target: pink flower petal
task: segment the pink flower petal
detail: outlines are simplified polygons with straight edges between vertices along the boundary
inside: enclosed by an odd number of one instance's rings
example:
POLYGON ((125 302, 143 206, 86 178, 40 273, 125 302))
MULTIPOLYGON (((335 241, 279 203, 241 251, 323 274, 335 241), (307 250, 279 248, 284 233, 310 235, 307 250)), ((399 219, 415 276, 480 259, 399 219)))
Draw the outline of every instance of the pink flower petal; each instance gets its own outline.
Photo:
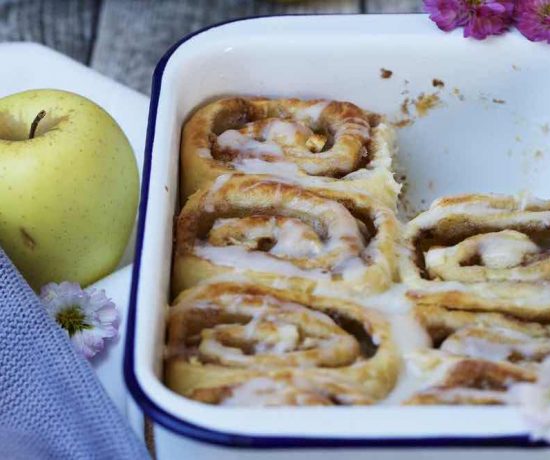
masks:
POLYGON ((545 41, 550 44, 550 0, 522 0, 518 6, 516 16, 516 25, 519 31, 527 38, 532 41, 545 41))
POLYGON ((425 9, 430 15, 430 19, 434 21, 439 28, 444 31, 450 31, 460 26, 464 26, 468 20, 467 9, 464 0, 425 0, 424 3, 425 9))
POLYGON ((103 349, 104 343, 102 338, 98 337, 89 330, 84 330, 78 332, 74 334, 71 340, 75 346, 76 350, 83 356, 87 359, 90 359, 103 349))
POLYGON ((513 14, 515 6, 515 0, 424 0, 426 11, 430 13, 430 18, 437 24, 439 28, 445 31, 449 31, 461 26, 465 26, 464 36, 479 39, 484 39, 490 35, 498 35, 503 33, 508 30, 513 21, 513 14))

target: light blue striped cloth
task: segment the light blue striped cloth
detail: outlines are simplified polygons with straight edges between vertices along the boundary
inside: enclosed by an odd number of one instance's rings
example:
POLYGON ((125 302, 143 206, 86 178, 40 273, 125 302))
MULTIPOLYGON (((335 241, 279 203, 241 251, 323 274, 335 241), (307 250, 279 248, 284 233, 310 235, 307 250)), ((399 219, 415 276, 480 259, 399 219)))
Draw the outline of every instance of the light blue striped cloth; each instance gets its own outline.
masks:
POLYGON ((92 368, 85 360, 77 355, 67 337, 48 315, 37 297, 8 259, 0 248, 0 458, 12 460, 45 459, 65 459, 132 460, 149 459, 145 446, 138 439, 111 401, 95 376, 92 368))

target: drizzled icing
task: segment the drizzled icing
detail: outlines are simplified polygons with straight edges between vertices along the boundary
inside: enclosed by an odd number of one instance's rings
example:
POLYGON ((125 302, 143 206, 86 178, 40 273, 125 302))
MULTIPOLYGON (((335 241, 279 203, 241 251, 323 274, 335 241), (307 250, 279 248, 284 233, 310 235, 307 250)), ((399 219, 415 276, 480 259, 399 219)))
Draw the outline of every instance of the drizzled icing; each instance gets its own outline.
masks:
POLYGON ((277 177, 281 180, 288 183, 300 184, 305 187, 312 188, 328 188, 333 190, 346 191, 353 190, 357 192, 364 193, 364 187, 359 184, 355 184, 356 181, 368 181, 389 187, 389 193, 397 195, 402 187, 393 179, 393 175, 386 168, 376 169, 361 169, 349 173, 336 181, 330 178, 319 176, 310 176, 301 174, 298 166, 294 163, 285 161, 269 162, 256 158, 242 158, 234 161, 233 165, 235 169, 243 173, 250 174, 269 174, 277 177))
POLYGON ((332 405, 336 402, 341 405, 368 404, 372 402, 366 395, 361 385, 325 376, 318 375, 314 378, 303 378, 299 376, 287 377, 257 377, 233 386, 230 391, 230 395, 222 400, 221 405, 228 406, 271 406, 292 405, 296 406, 317 405, 332 405))
POLYGON ((370 139, 371 131, 368 119, 357 116, 328 117, 321 123, 322 114, 329 105, 329 101, 322 101, 305 108, 294 108, 283 114, 286 118, 265 118, 250 122, 240 129, 230 129, 217 136, 213 152, 217 159, 220 154, 232 162, 234 167, 239 170, 247 169, 247 160, 254 159, 256 168, 263 173, 273 173, 270 164, 282 162, 296 165, 296 169, 286 167, 296 175, 305 175, 329 176, 345 174, 355 171, 362 157, 367 157, 366 143, 370 139), (320 133, 315 130, 325 131, 320 133))
POLYGON ((425 255, 427 268, 431 268, 447 261, 452 261, 457 268, 464 258, 475 254, 479 255, 483 264, 490 268, 509 268, 521 264, 527 254, 532 254, 538 252, 538 246, 534 243, 524 234, 514 231, 507 230, 502 232, 483 234, 468 238, 457 245, 449 247, 435 248, 431 248, 425 255))
POLYGON ((392 289, 374 299, 374 303, 385 315, 390 324, 392 333, 392 339, 398 348, 403 360, 402 368, 396 385, 383 402, 387 405, 400 404, 410 397, 419 388, 423 381, 418 372, 411 367, 410 356, 418 352, 429 349, 431 345, 431 339, 411 311, 412 305, 405 297, 405 290, 403 285, 395 285, 392 289))
POLYGON ((547 227, 550 226, 550 201, 540 200, 535 200, 531 198, 525 199, 521 194, 518 198, 495 194, 475 196, 469 200, 467 195, 464 200, 447 203, 441 198, 433 202, 428 211, 422 213, 412 220, 407 227, 407 238, 422 229, 435 228, 442 221, 451 217, 463 216, 472 219, 485 218, 489 224, 501 229, 525 226, 527 227, 535 221, 547 227))
POLYGON ((382 403, 385 405, 398 405, 403 403, 409 399, 415 394, 431 386, 433 382, 436 382, 443 378, 448 368, 441 367, 428 371, 421 369, 415 361, 416 357, 421 355, 422 348, 417 350, 403 355, 403 364, 399 379, 392 391, 382 403))
MULTIPOLYGON (((307 215, 307 221, 284 215, 267 216, 262 214, 236 218, 220 218, 215 220, 206 238, 195 242, 194 254, 217 265, 230 267, 240 270, 249 270, 273 273, 290 277, 295 276, 319 280, 330 280, 333 273, 341 274, 344 279, 353 279, 363 275, 369 266, 368 260, 378 260, 381 270, 385 270, 391 277, 390 269, 382 263, 384 258, 371 248, 369 242, 371 237, 364 223, 355 219, 343 205, 335 201, 317 197, 314 202, 306 199, 295 199, 292 204, 292 212, 296 215, 307 215)), ((214 184, 215 193, 209 192, 205 199, 205 210, 212 212, 217 198, 215 194, 227 179, 219 179, 220 183, 214 184)), ((281 184, 277 183, 271 198, 274 207, 282 206, 281 184)))
POLYGON ((292 218, 280 218, 272 217, 268 219, 256 219, 252 217, 243 219, 233 218, 217 219, 214 224, 212 230, 216 231, 221 229, 230 234, 234 242, 254 249, 258 241, 266 238, 273 239, 275 243, 267 252, 273 255, 278 255, 286 257, 316 257, 325 251, 325 247, 318 234, 309 226, 298 219, 292 218), (235 236, 236 231, 242 232, 243 240, 237 242, 235 236))
POLYGON ((255 271, 272 273, 284 276, 293 277, 303 277, 312 278, 318 280, 329 280, 330 276, 326 271, 319 269, 301 269, 289 261, 275 258, 266 253, 258 251, 250 251, 243 247, 239 246, 232 246, 218 247, 199 243, 194 247, 194 252, 197 256, 210 261, 215 264, 233 268, 239 271, 253 270, 255 271))
POLYGON ((327 100, 323 100, 309 106, 310 107, 295 109, 293 115, 293 116, 298 120, 310 123, 314 125, 318 123, 321 117, 322 113, 327 107, 331 103, 327 100))
MULTIPOLYGON (((359 349, 355 339, 335 324, 329 316, 289 301, 282 301, 271 296, 263 296, 259 305, 257 296, 237 295, 222 295, 218 302, 198 302, 198 308, 210 311, 210 317, 218 310, 242 318, 237 322, 229 317, 220 316, 220 324, 205 323, 200 333, 200 342, 198 346, 198 356, 206 362, 213 362, 232 367, 248 367, 257 368, 292 365, 304 368, 315 366, 338 366, 350 364, 359 357, 359 349), (248 318, 243 325, 243 318, 248 318)), ((187 308, 196 308, 194 304, 187 308)), ((194 329, 200 326, 196 323, 194 329)))
POLYGON ((527 210, 540 208, 541 209, 546 209, 550 208, 550 200, 540 199, 536 197, 529 191, 526 190, 518 194, 518 210, 521 211, 527 211, 527 210))
POLYGON ((507 403, 506 387, 513 381, 529 378, 542 360, 550 355, 550 343, 547 336, 533 336, 523 330, 502 326, 486 324, 476 324, 472 323, 459 327, 444 340, 438 349, 420 346, 415 350, 404 351, 405 366, 399 382, 384 403, 391 404, 417 398, 427 398, 428 401, 446 404, 457 403, 507 403), (475 386, 483 384, 473 374, 471 384, 466 373, 468 368, 474 373, 486 368, 488 362, 502 367, 497 372, 495 367, 487 369, 487 388, 475 386), (464 361, 467 367, 463 370, 459 367, 464 361), (459 376, 458 382, 455 377, 450 378, 451 375, 459 376))
POLYGON ((519 331, 495 326, 490 328, 468 327, 459 330, 444 341, 439 349, 454 354, 461 355, 493 361, 505 361, 511 358, 526 360, 540 360, 546 355, 550 354, 550 343, 547 337, 537 339, 519 331))
POLYGON ((234 387, 231 392, 231 395, 222 401, 220 405, 229 406, 237 406, 242 407, 251 406, 255 407, 260 406, 276 406, 288 404, 288 399, 284 393, 288 386, 283 382, 279 382, 268 377, 257 377, 234 387))
POLYGON ((269 252, 274 255, 297 257, 315 257, 323 252, 323 246, 322 242, 314 232, 306 225, 302 222, 296 219, 287 219, 274 233, 276 244, 271 248, 269 252))
POLYGON ((216 195, 219 191, 231 178, 231 174, 224 174, 217 177, 216 179, 210 187, 205 199, 205 203, 204 205, 205 211, 210 212, 214 212, 214 202, 216 195))
POLYGON ((283 149, 277 143, 267 141, 265 142, 259 141, 244 134, 236 130, 228 130, 217 137, 217 143, 221 149, 227 149, 233 151, 237 151, 240 157, 273 158, 280 158, 284 157, 283 149))
MULTIPOLYGON (((410 366, 410 357, 416 353, 431 349, 431 339, 412 311, 414 304, 406 297, 407 287, 403 284, 393 284, 391 288, 379 294, 367 298, 352 293, 342 294, 342 298, 367 308, 379 311, 389 323, 391 332, 391 339, 395 344, 403 360, 402 368, 395 386, 388 396, 380 403, 390 405, 399 404, 407 399, 425 383, 425 375, 410 366)), ((314 291, 314 295, 330 297, 333 293, 324 286, 320 285, 314 291)), ((377 343, 377 338, 374 334, 373 341, 377 343)))
POLYGON ((490 268, 510 268, 521 264, 525 257, 525 255, 537 253, 539 249, 537 245, 530 240, 527 236, 518 232, 508 231, 488 235, 484 235, 479 244, 478 248, 481 259, 484 265, 490 268))
POLYGON ((541 274, 534 270, 530 270, 531 264, 526 263, 528 256, 538 254, 541 250, 530 238, 522 233, 511 230, 503 230, 503 231, 472 236, 453 246, 431 248, 425 254, 426 267, 431 276, 446 280, 454 280, 466 282, 493 280, 502 281, 522 280, 524 281, 541 279, 541 274), (468 264, 469 260, 476 256, 480 258, 479 262, 468 264))

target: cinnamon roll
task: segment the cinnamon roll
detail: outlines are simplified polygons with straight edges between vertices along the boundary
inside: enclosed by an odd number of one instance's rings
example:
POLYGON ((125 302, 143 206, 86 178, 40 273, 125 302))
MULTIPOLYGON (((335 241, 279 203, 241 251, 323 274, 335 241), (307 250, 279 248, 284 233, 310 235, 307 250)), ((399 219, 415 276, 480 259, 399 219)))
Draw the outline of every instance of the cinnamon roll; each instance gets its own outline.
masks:
POLYGON ((409 365, 413 365, 421 383, 421 389, 408 400, 406 404, 506 404, 508 400, 507 391, 511 383, 536 381, 539 364, 550 355, 550 328, 545 325, 517 320, 498 313, 476 313, 464 311, 456 311, 431 306, 416 308, 416 314, 432 338, 434 349, 418 352, 409 357, 409 365))
POLYGON ((367 193, 393 208, 400 188, 390 171, 395 141, 395 132, 381 115, 367 112, 348 102, 321 100, 276 99, 235 97, 216 101, 198 110, 185 125, 181 147, 182 183, 182 200, 201 188, 207 187, 218 176, 233 172, 274 175, 310 189, 324 189, 367 193))
POLYGON ((197 192, 188 201, 177 219, 176 240, 172 285, 174 294, 215 276, 240 274, 259 284, 310 292, 320 288, 331 291, 365 296, 386 289, 397 275, 397 262, 395 252, 395 241, 398 236, 397 220, 391 211, 366 195, 328 191, 311 192, 295 185, 282 182, 266 176, 242 175, 220 176, 209 189, 197 192))
POLYGON ((407 245, 401 267, 402 280, 410 287, 409 296, 418 305, 439 305, 453 309, 502 312, 529 320, 550 320, 550 201, 546 201, 495 195, 464 195, 439 199, 426 211, 411 221, 406 227, 405 238, 407 245))
POLYGON ((370 404, 384 397, 393 387, 399 371, 400 361, 391 337, 389 326, 380 313, 338 300, 315 297, 301 293, 256 286, 247 283, 219 282, 201 285, 181 293, 170 308, 165 368, 165 381, 170 388, 187 397, 211 404, 276 406, 281 405, 361 405, 370 404))
POLYGON ((458 356, 434 350, 429 350, 417 353, 410 358, 417 373, 423 377, 425 384, 425 388, 417 392, 403 404, 410 405, 503 405, 508 403, 508 389, 511 384, 519 382, 536 382, 537 374, 531 371, 507 362, 495 362, 458 356))

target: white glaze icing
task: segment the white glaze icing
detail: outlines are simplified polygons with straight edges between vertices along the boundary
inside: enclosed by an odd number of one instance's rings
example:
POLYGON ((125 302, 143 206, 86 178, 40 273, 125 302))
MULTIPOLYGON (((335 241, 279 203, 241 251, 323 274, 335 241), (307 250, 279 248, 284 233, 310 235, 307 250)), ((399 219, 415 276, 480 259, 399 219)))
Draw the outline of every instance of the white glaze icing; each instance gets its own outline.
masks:
POLYGON ((525 211, 531 208, 539 208, 546 209, 550 208, 550 200, 541 199, 536 197, 528 190, 524 190, 518 194, 517 198, 518 202, 518 207, 520 211, 525 211))
POLYGON ((246 407, 247 406, 259 406, 284 405, 287 400, 284 394, 284 390, 286 385, 282 382, 278 382, 273 379, 266 377, 258 377, 236 386, 232 390, 230 396, 222 401, 221 405, 246 407))
POLYGON ((274 255, 283 255, 301 258, 306 258, 315 257, 323 253, 323 243, 318 239, 312 239, 307 237, 307 233, 312 230, 306 224, 296 219, 290 219, 284 221, 283 225, 275 228, 274 235, 277 243, 271 248, 269 252, 274 255))
MULTIPOLYGON (((360 193, 365 194, 365 183, 369 182, 371 187, 378 188, 387 187, 388 193, 396 196, 400 191, 402 186, 395 181, 392 174, 384 167, 369 169, 362 168, 352 172, 337 180, 329 177, 309 175, 300 170, 296 164, 289 161, 268 162, 257 158, 244 158, 240 159, 236 159, 232 164, 237 171, 247 174, 268 174, 276 177, 281 181, 313 189, 320 188, 346 192, 353 191, 360 193)), ((387 161, 391 164, 391 158, 387 161)))
POLYGON ((271 141, 284 146, 291 146, 301 142, 301 141, 306 139, 313 134, 313 131, 302 124, 284 120, 274 119, 267 123, 266 123, 262 131, 262 138, 266 141, 271 141))
POLYGON ((519 331, 495 326, 490 328, 472 328, 465 328, 456 332, 443 342, 440 349, 449 353, 493 361, 504 361, 509 359, 512 355, 517 353, 527 360, 536 358, 540 354, 550 354, 550 343, 546 338, 542 339, 536 339, 526 334, 519 331))
POLYGON ((420 349, 412 351, 403 355, 404 365, 397 383, 393 390, 382 403, 386 405, 397 405, 403 403, 417 393, 431 387, 444 379, 445 376, 449 371, 454 363, 447 361, 441 361, 434 364, 430 354, 424 354, 426 350, 420 349))
POLYGON ((327 100, 323 100, 309 106, 310 107, 300 109, 296 109, 293 114, 296 119, 314 124, 318 123, 320 119, 322 113, 325 109, 331 102, 327 100))
MULTIPOLYGON (((367 241, 360 228, 367 229, 363 224, 358 222, 342 204, 328 199, 318 200, 313 203, 298 197, 289 205, 296 214, 304 213, 312 217, 312 221, 307 224, 296 218, 280 216, 266 219, 262 216, 242 218, 229 218, 217 219, 212 226, 211 235, 219 235, 224 230, 230 234, 238 230, 241 240, 225 246, 204 241, 198 241, 194 251, 197 256, 204 258, 218 265, 263 272, 270 272, 287 276, 297 276, 316 279, 329 279, 331 269, 344 276, 354 278, 364 273, 368 266, 360 256, 367 241), (323 264, 322 259, 318 266, 323 268, 301 269, 285 259, 302 258, 310 259, 330 255, 330 265, 323 264), (270 238, 275 244, 265 252, 251 249, 263 238, 270 238)), ((274 207, 283 206, 282 184, 277 183, 278 189, 271 195, 274 207)))
POLYGON ((475 236, 465 240, 457 246, 432 248, 425 253, 426 268, 431 269, 443 265, 447 265, 458 269, 461 265, 462 260, 461 251, 467 256, 477 253, 480 257, 483 265, 488 268, 501 269, 511 268, 520 265, 524 259, 526 255, 535 254, 539 251, 539 247, 534 243, 525 235, 515 231, 506 230, 501 232, 489 233, 475 236), (466 252, 466 245, 471 246, 471 250, 466 252))
POLYGON ((508 268, 520 265, 526 254, 532 254, 537 253, 539 249, 537 245, 530 240, 526 235, 518 234, 514 237, 507 236, 512 232, 501 232, 485 236, 481 241, 479 248, 482 261, 485 266, 492 268, 508 268))
POLYGON ((291 403, 298 405, 307 405, 312 399, 316 401, 324 400, 329 404, 331 395, 329 388, 333 386, 340 387, 342 391, 332 395, 338 398, 341 404, 352 404, 358 400, 366 401, 365 391, 362 386, 348 381, 325 375, 319 375, 307 378, 298 374, 285 379, 276 379, 268 377, 260 377, 254 378, 233 387, 230 396, 224 399, 221 404, 228 406, 279 406, 291 403))
POLYGON ((251 270, 272 273, 285 277, 300 277, 309 278, 317 280, 330 280, 330 275, 324 271, 319 269, 302 270, 291 262, 273 257, 267 253, 256 251, 250 251, 240 246, 232 246, 218 247, 200 243, 195 246, 194 252, 197 256, 205 259, 222 266, 231 267, 237 270, 251 270))
POLYGON ((214 212, 214 201, 216 195, 219 191, 227 182, 231 178, 231 174, 224 174, 217 177, 208 190, 208 192, 205 198, 204 207, 205 211, 210 212, 214 212))
MULTIPOLYGON (((350 136, 365 145, 371 134, 371 129, 367 120, 359 117, 343 118, 337 122, 332 121, 323 128, 331 132, 335 146, 326 150, 322 150, 328 138, 323 134, 315 133, 313 129, 320 129, 318 123, 322 112, 330 101, 322 101, 307 108, 291 110, 290 119, 267 118, 248 123, 243 128, 227 130, 217 137, 217 146, 223 150, 229 150, 233 155, 232 164, 237 170, 273 174, 272 164, 282 162, 294 164, 295 168, 288 166, 282 168, 294 176, 311 175, 323 177, 335 173, 352 172, 357 162, 357 147, 349 144, 350 136), (332 160, 335 155, 340 159, 336 163, 332 160), (342 155, 349 147, 350 155, 342 155), (344 139, 348 140, 348 144, 339 143, 344 139), (260 160, 253 163, 246 160, 260 160), (314 158, 315 162, 309 161, 314 158)), ((393 139, 388 128, 382 125, 376 127, 377 143, 377 151, 369 152, 363 147, 359 154, 370 155, 368 168, 387 170, 391 164, 391 148, 389 144, 393 144, 393 139)), ((393 187, 398 186, 391 180, 393 187)), ((327 178, 334 181, 331 177, 327 178)))
POLYGON ((239 156, 244 157, 254 157, 258 158, 265 157, 283 157, 283 150, 279 145, 273 142, 263 142, 249 137, 236 130, 228 130, 221 134, 217 139, 218 145, 223 149, 227 149, 233 151, 237 151, 239 156))

